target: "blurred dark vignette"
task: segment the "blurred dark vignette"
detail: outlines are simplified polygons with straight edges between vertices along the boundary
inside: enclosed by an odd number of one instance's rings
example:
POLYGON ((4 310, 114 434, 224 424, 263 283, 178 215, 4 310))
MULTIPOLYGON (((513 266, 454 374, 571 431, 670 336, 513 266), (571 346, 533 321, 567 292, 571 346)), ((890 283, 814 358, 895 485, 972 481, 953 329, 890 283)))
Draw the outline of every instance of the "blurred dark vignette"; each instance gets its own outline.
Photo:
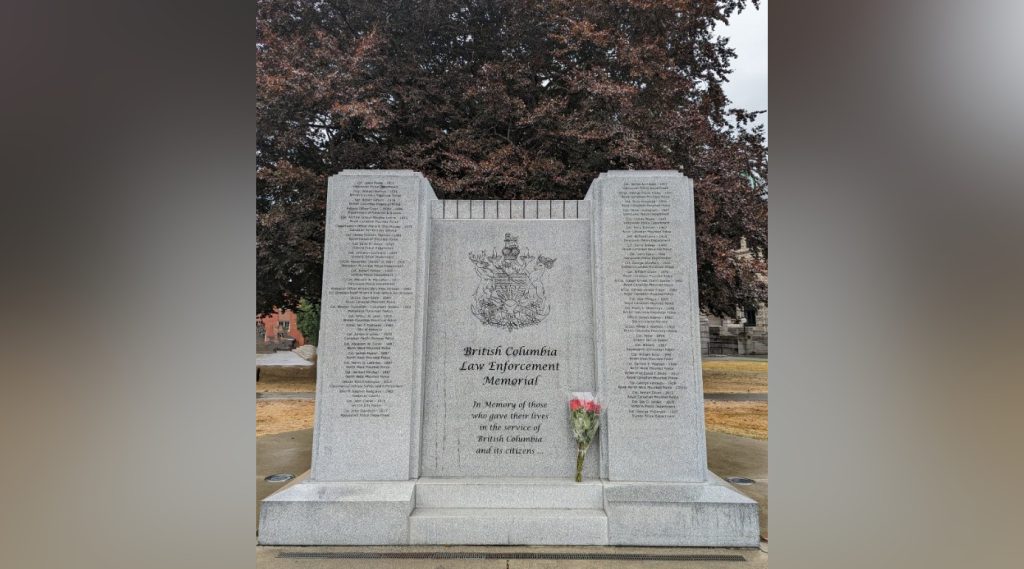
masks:
MULTIPOLYGON (((1020 502, 1016 482, 1022 477, 1020 319, 1024 130, 1020 65, 1024 4, 1004 1, 967 3, 778 2, 771 5, 772 208, 774 353, 772 357, 772 562, 779 567, 1017 567, 1020 502)), ((5 6, 0 60, 4 66, 4 239, 8 329, 3 342, 3 551, 10 567, 232 567, 252 561, 253 431, 251 326, 255 291, 252 3, 107 3, 5 6)))
POLYGON ((1020 104, 1024 76, 1018 72, 1024 45, 1018 30, 1024 5, 1011 2, 804 3, 772 6, 770 17, 772 136, 772 302, 779 336, 772 359, 772 562, 781 567, 991 567, 1020 565, 1016 538, 1022 502, 1014 482, 1024 469, 1020 440, 1022 395, 1020 300, 1023 270, 1020 250, 1024 192, 1019 169, 1024 152, 1024 108, 1020 104))
POLYGON ((163 2, 65 3, 57 5, 6 3, 0 22, 4 148, 4 286, 9 308, 5 320, 2 424, 4 508, 0 545, 6 567, 231 567, 252 564, 255 442, 253 436, 251 327, 255 289, 253 50, 254 7, 251 3, 163 2))

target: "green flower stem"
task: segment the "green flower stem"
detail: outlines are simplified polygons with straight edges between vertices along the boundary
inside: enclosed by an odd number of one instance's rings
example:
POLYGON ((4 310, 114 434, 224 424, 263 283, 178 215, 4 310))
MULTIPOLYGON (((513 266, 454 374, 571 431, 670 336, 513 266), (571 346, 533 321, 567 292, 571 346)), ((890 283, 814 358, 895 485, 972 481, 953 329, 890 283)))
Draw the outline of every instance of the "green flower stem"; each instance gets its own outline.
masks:
POLYGON ((582 473, 583 463, 585 458, 586 452, 586 448, 582 443, 578 445, 578 450, 576 464, 576 483, 582 482, 582 473))

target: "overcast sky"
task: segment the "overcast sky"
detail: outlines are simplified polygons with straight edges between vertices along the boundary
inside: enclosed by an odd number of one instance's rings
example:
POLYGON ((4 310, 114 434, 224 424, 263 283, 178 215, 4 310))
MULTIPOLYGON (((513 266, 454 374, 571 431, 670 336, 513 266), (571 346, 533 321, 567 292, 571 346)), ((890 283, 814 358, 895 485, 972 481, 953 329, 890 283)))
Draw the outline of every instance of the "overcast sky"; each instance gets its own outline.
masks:
MULTIPOLYGON (((726 94, 732 102, 733 106, 750 110, 768 110, 767 70, 768 62, 768 20, 767 16, 768 0, 762 0, 760 10, 749 6, 741 13, 733 16, 728 26, 721 28, 718 32, 730 38, 730 45, 737 51, 737 56, 732 63, 733 71, 725 88, 726 94)), ((765 128, 767 137, 767 113, 760 116, 765 128)))

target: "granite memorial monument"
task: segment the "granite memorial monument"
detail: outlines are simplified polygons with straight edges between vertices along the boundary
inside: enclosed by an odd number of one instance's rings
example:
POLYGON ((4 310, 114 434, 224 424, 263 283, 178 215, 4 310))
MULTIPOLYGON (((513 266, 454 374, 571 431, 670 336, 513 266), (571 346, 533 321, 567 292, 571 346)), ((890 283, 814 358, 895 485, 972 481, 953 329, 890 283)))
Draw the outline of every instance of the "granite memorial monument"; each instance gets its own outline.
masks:
POLYGON ((426 178, 412 171, 360 170, 342 172, 329 179, 313 458, 309 476, 262 501, 258 542, 270 545, 373 544, 530 544, 701 546, 758 546, 758 505, 708 471, 704 433, 692 181, 676 171, 614 171, 597 177, 584 200, 438 200, 426 178), (572 392, 594 392, 605 405, 600 431, 584 462, 582 483, 574 482, 576 450, 568 424, 568 401, 572 392))

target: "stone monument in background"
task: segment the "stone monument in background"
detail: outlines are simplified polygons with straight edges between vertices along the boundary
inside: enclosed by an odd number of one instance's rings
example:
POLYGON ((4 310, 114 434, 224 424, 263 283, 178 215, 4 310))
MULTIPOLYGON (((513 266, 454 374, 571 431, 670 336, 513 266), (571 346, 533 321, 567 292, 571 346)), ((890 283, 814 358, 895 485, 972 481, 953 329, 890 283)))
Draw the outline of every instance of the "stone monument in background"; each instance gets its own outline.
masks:
POLYGON ((692 181, 676 171, 618 171, 601 174, 581 201, 437 200, 428 180, 412 171, 360 170, 340 172, 329 180, 312 470, 306 478, 263 500, 258 542, 268 545, 374 544, 536 544, 706 546, 758 546, 758 505, 708 471, 704 431, 692 181), (576 452, 568 421, 571 392, 594 392, 607 405, 598 439, 585 458, 583 483, 574 482, 576 452))

